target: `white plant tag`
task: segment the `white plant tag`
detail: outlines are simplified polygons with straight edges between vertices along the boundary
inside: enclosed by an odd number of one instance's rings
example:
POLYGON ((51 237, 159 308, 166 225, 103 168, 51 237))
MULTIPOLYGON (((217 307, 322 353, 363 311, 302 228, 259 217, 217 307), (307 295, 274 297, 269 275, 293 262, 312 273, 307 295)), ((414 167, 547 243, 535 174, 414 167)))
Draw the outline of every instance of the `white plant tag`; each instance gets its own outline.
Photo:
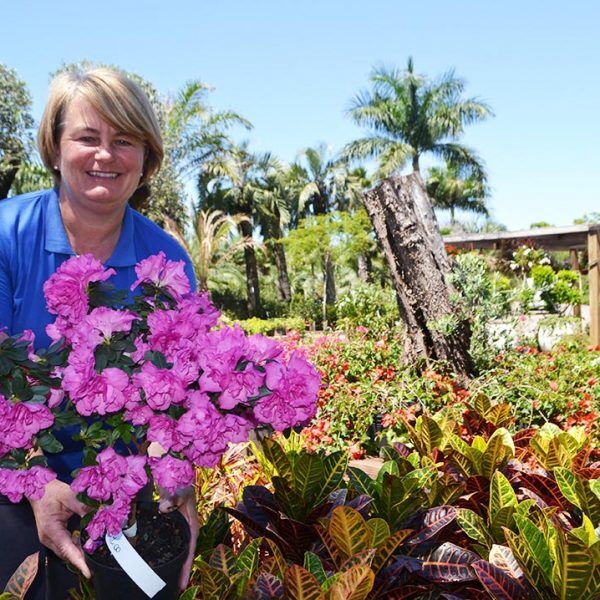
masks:
POLYGON ((144 591, 149 598, 153 598, 166 584, 143 559, 123 534, 119 533, 118 535, 114 536, 106 534, 105 539, 110 552, 121 567, 140 589, 144 591))

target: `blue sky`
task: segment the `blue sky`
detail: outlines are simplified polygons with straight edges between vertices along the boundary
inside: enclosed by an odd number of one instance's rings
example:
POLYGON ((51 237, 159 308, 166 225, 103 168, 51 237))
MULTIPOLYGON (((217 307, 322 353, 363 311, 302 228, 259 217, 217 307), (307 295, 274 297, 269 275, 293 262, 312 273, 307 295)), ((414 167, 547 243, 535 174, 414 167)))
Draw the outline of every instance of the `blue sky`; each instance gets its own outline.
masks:
POLYGON ((117 64, 150 80, 162 93, 173 92, 188 79, 199 78, 215 87, 211 102, 218 109, 235 109, 255 124, 250 137, 256 150, 268 150, 290 162, 300 148, 325 142, 335 151, 361 133, 344 114, 354 94, 368 85, 369 74, 374 64, 403 67, 411 54, 417 71, 434 77, 451 68, 467 81, 466 95, 480 97, 493 107, 495 118, 470 127, 463 141, 476 149, 486 162, 492 189, 490 204, 494 219, 513 229, 524 228, 540 220, 564 226, 586 213, 600 210, 598 189, 600 122, 600 40, 597 29, 600 18, 600 3, 593 0, 542 0, 493 2, 464 0, 407 2, 403 0, 240 1, 170 0, 106 0, 96 3, 71 0, 2 2, 3 35, 0 61, 17 70, 32 92, 35 118, 39 118, 45 101, 49 74, 63 63, 84 59, 117 64))

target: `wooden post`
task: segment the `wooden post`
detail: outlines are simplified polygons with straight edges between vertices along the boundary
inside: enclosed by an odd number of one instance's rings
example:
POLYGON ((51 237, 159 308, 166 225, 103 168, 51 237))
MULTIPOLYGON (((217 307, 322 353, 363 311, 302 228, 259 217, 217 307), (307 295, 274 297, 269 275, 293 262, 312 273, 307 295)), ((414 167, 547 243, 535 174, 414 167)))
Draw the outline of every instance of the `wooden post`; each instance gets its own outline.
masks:
MULTIPOLYGON (((578 284, 580 291, 582 286, 581 275, 579 266, 578 253, 577 249, 570 249, 570 257, 571 267, 573 271, 577 272, 578 276, 578 284)), ((581 304, 577 304, 573 306, 573 315, 577 317, 581 317, 581 304)))
POLYGON ((600 229, 588 232, 589 288, 589 295, 590 317, 591 321, 590 328, 591 345, 596 346, 600 346, 600 229))

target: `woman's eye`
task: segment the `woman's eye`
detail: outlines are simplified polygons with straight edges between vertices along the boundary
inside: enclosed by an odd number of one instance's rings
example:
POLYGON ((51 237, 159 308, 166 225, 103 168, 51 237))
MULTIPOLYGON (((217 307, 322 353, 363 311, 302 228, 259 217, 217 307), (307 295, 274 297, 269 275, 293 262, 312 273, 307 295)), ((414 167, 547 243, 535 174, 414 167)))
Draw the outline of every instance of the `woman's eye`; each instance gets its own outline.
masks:
POLYGON ((92 144, 96 142, 96 138, 95 138, 92 136, 81 136, 79 139, 79 141, 85 144, 92 144))
POLYGON ((133 145, 131 144, 133 143, 129 140, 124 138, 121 138, 116 140, 116 144, 119 146, 125 146, 125 147, 133 145))

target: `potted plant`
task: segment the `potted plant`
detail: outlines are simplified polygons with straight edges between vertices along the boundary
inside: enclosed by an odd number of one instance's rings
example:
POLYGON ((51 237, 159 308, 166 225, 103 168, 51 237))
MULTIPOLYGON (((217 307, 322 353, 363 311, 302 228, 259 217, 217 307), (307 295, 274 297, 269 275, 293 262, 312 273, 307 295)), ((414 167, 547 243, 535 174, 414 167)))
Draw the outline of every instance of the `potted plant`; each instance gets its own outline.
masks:
MULTIPOLYGON (((143 553, 144 540, 154 541, 157 536, 149 533, 147 520, 157 521, 135 498, 150 480, 171 494, 194 483, 194 466, 213 467, 231 442, 244 441, 255 427, 265 424, 279 431, 307 422, 314 415, 320 378, 315 369, 297 352, 286 359, 281 345, 260 335, 247 336, 241 328, 219 325, 219 314, 205 293, 191 293, 181 262, 168 261, 162 253, 141 261, 136 267, 137 280, 131 288, 137 295, 128 303, 108 285, 112 272, 88 254, 65 261, 43 286, 48 309, 57 319, 47 330, 54 342, 51 348, 34 353, 32 335, 5 337, 0 346, 0 431, 7 431, 0 444, 0 491, 12 500, 42 497, 45 484, 57 476, 48 467, 44 453, 62 451, 52 432, 68 424, 77 423, 77 437, 83 444, 83 466, 75 472, 71 487, 91 509, 82 522, 84 549, 90 554, 99 595, 103 595, 97 563, 110 564, 124 547, 135 546, 143 553), (124 542, 115 550, 115 538, 124 542)), ((186 548, 185 527, 169 522, 167 539, 183 537, 186 548)), ((114 598, 114 575, 110 575, 109 597, 114 598)), ((170 598, 177 590, 160 593, 170 598)))

